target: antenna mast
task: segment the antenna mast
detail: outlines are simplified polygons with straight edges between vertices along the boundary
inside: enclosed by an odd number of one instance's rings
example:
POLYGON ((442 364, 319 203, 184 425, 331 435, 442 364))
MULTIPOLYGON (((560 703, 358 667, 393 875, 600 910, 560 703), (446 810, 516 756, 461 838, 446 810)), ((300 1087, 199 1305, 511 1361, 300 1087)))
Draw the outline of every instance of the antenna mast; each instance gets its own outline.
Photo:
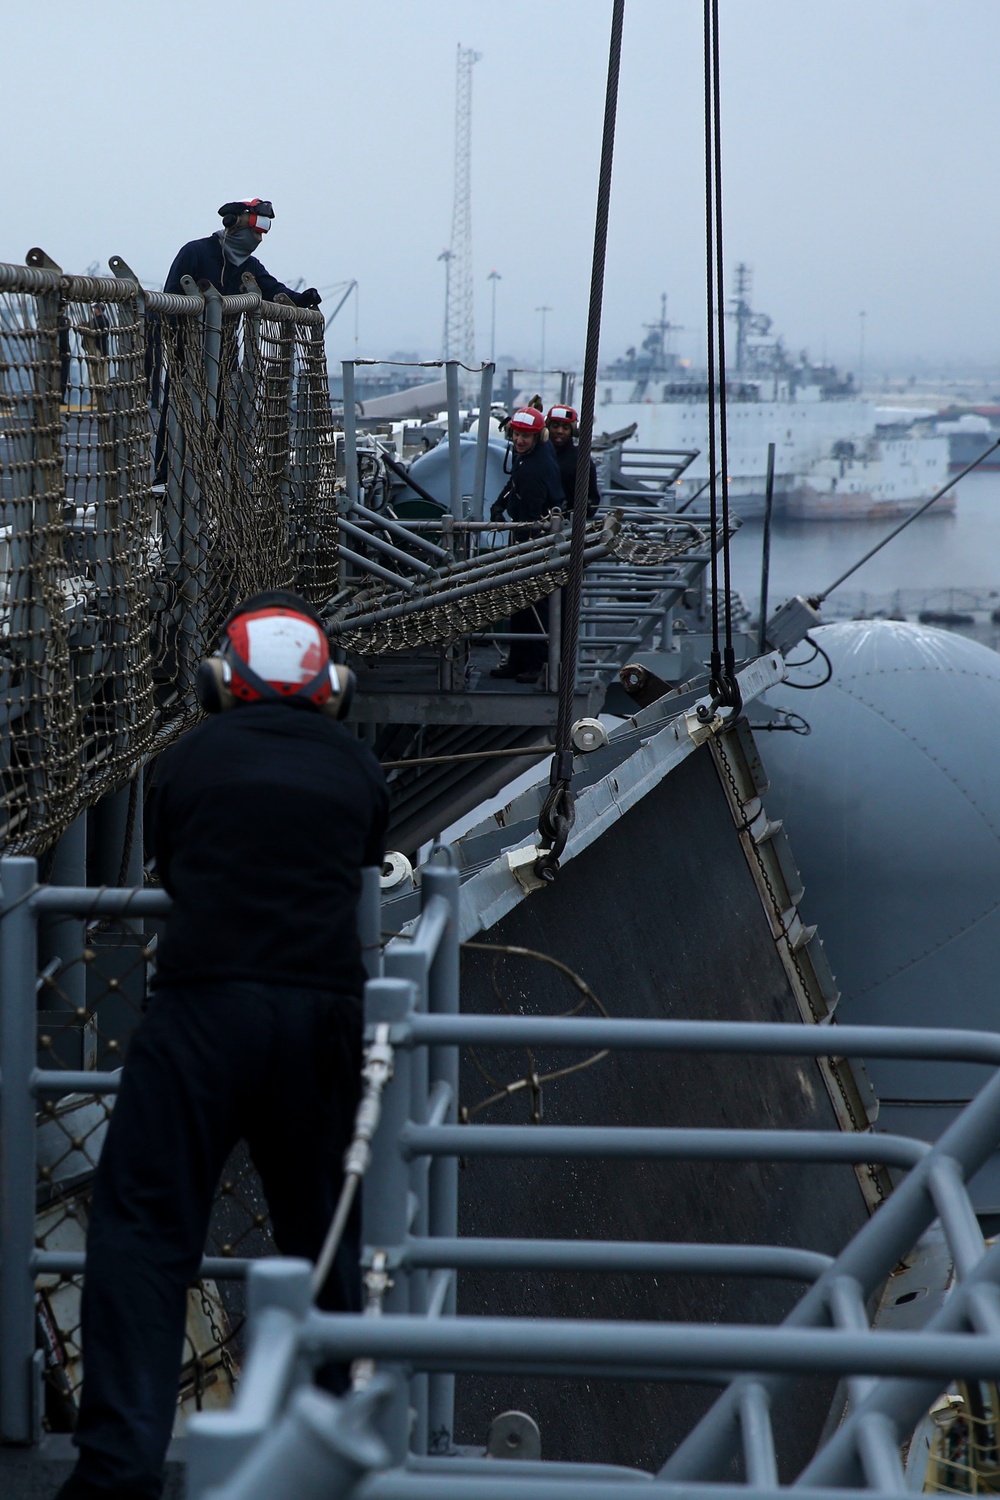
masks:
POLYGON ((741 262, 736 266, 736 285, 733 314, 737 327, 736 371, 743 374, 748 364, 747 340, 753 320, 751 305, 752 272, 749 266, 741 262))
POLYGON ((474 362, 475 347, 471 225, 471 130, 472 68, 482 55, 469 48, 463 48, 459 43, 457 53, 455 133, 454 193, 445 325, 444 358, 459 360, 470 367, 474 362))

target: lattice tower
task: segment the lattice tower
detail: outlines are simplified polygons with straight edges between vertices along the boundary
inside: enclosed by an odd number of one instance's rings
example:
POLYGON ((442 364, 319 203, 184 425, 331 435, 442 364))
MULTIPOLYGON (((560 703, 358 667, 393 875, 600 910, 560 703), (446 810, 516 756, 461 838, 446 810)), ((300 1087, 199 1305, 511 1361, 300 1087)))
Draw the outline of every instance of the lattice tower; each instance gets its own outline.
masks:
POLYGON ((471 223, 471 132, 472 68, 482 55, 469 48, 463 48, 459 43, 457 53, 455 132, 454 193, 445 326, 444 357, 459 360, 470 367, 474 362, 475 347, 471 223))

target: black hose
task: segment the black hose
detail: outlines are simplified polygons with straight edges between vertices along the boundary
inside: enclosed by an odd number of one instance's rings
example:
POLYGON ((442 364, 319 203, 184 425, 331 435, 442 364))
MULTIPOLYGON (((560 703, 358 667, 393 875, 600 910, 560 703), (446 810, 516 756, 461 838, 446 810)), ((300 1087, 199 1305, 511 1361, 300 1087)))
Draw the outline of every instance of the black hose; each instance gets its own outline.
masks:
POLYGON ((385 464, 393 473, 406 482, 411 489, 421 498, 440 508, 443 514, 447 511, 447 507, 416 481, 411 476, 405 468, 395 460, 383 453, 382 457, 385 464))
POLYGON ((806 662, 794 662, 786 664, 793 668, 807 665, 814 661, 817 655, 822 657, 826 665, 826 675, 818 681, 809 683, 795 682, 785 677, 785 685, 798 690, 812 690, 825 686, 833 677, 833 667, 831 659, 824 649, 811 635, 807 634, 804 638, 814 649, 813 657, 808 658, 806 662))

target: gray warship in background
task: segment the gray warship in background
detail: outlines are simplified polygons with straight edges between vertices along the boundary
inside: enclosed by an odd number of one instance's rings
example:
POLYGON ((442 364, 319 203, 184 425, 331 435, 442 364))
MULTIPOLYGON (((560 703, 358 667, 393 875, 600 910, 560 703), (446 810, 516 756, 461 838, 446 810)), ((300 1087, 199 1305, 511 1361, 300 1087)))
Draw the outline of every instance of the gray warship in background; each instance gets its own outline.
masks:
MULTIPOLYGON (((912 512, 943 485, 960 438, 948 438, 937 428, 892 419, 856 386, 854 376, 826 363, 791 354, 769 315, 753 309, 751 268, 742 262, 735 269, 733 294, 727 314, 734 336, 734 358, 727 380, 729 498, 734 511, 745 519, 764 517, 768 444, 775 443, 773 498, 775 513, 795 520, 883 520, 912 512)), ((709 476, 707 454, 710 413, 718 398, 717 390, 710 396, 706 374, 669 348, 673 331, 664 294, 659 319, 648 324, 641 344, 604 367, 598 389, 598 416, 610 431, 635 426, 634 443, 668 449, 699 447, 700 455, 677 482, 675 504, 684 508, 703 492, 709 476)), ((935 515, 953 511, 956 497, 952 490, 939 501, 935 515)), ((963 467, 987 445, 985 441, 957 467, 963 467)))
MULTIPOLYGON (((0 265, 0 495, 3 501, 2 838, 6 859, 34 857, 44 897, 13 894, 25 866, 0 865, 9 959, 0 965, 4 1257, 0 1265, 0 1467, 7 1495, 28 1494, 64 1467, 80 1369, 77 1318, 88 1190, 111 1100, 99 1082, 121 1062, 155 956, 155 874, 145 855, 143 821, 159 752, 197 719, 192 676, 236 599, 264 586, 291 585, 321 608, 333 643, 360 676, 355 724, 386 766, 392 792, 391 853, 381 874, 381 917, 367 947, 415 930, 437 866, 420 854, 465 816, 446 857, 459 876, 454 938, 463 942, 463 1015, 558 1015, 583 1001, 604 1017, 832 1027, 839 993, 816 925, 831 904, 856 1021, 874 985, 892 989, 875 1018, 895 1020, 910 1002, 914 953, 889 954, 898 925, 889 851, 904 832, 929 869, 936 789, 898 779, 895 742, 858 762, 860 689, 847 715, 838 684, 894 645, 903 674, 911 657, 939 664, 943 683, 959 650, 959 673, 986 681, 985 653, 931 631, 837 627, 833 682, 814 697, 834 749, 804 774, 811 743, 785 696, 802 677, 785 664, 807 636, 825 641, 811 607, 793 599, 758 632, 735 634, 742 712, 728 716, 712 703, 706 667, 715 609, 706 571, 725 540, 702 515, 676 514, 673 497, 696 452, 630 452, 619 434, 599 452, 605 501, 587 530, 573 737, 577 815, 554 883, 538 879, 539 820, 553 729, 569 539, 557 514, 542 537, 497 531, 485 518, 502 477, 504 445, 492 428, 492 366, 483 367, 474 423, 463 423, 457 362, 445 365, 445 432, 409 417, 357 416, 353 363, 343 366, 344 416, 334 420, 319 313, 264 302, 252 281, 233 299, 190 284, 177 297, 145 292, 119 258, 108 278, 68 276, 35 250, 24 265, 0 265), (490 679, 512 612, 546 596, 548 669, 536 688, 490 679), (767 785, 772 752, 783 773, 773 796, 807 832, 811 891, 805 890, 767 785), (168 373, 166 485, 150 484, 150 403, 168 373), (23 1043, 11 995, 37 993, 36 1074, 16 1072, 13 1049, 23 1043), (855 882, 887 947, 852 958, 851 900, 855 882), (897 780, 900 812, 874 837, 857 798, 897 780), (37 953, 11 947, 12 924, 38 911, 37 953), (864 869, 858 830, 880 845, 886 863, 864 869), (488 810, 515 777, 524 789, 488 810)), ((457 1179, 462 1236, 546 1240, 799 1247, 816 1269, 906 1202, 865 1066, 842 1055, 596 1053, 585 1059, 550 1042, 543 1051, 466 1047, 451 1118, 479 1124, 822 1131, 838 1144, 819 1165, 755 1156, 638 1161, 470 1158, 457 1179)), ((492 1419, 527 1408, 553 1461, 653 1467, 674 1451, 682 1468, 731 1369, 723 1365, 620 1380, 610 1368, 574 1385, 509 1372, 459 1376, 453 1430, 415 1427, 416 1457, 512 1453, 532 1426, 504 1425, 506 1451, 486 1437, 492 1419)), ((798 1273, 720 1271, 707 1255, 704 1273, 463 1271, 456 1292, 460 1315, 631 1318, 666 1324, 774 1325, 798 1315, 798 1273)), ((192 1293, 179 1417, 227 1405, 244 1356, 242 1279, 253 1257, 273 1253, 258 1185, 239 1153, 223 1173, 205 1276, 192 1293)), ((772 1401, 772 1463, 798 1474, 859 1392, 821 1366, 772 1401)), ((920 1146, 972 1091, 967 1071, 929 1096, 877 1074, 920 1146)), ((908 1272, 942 1287, 941 1255, 909 1250, 908 1272)), ((970 749, 970 818, 993 828, 970 749)), ((869 688, 864 711, 894 722, 891 694, 869 688)), ((978 697, 984 742, 996 674, 978 697)), ((976 1207, 1000 1211, 988 1173, 976 1207)), ((926 881, 905 920, 926 920, 926 881)), ((890 1237, 884 1281, 903 1252, 890 1237)), ((943 948, 958 915, 928 945, 943 948)))

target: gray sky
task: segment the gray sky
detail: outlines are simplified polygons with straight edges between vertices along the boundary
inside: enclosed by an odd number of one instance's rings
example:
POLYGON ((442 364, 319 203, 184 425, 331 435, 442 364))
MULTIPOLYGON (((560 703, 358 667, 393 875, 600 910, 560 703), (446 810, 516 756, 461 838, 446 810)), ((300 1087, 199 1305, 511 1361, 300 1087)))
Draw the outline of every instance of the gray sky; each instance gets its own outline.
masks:
MULTIPOLYGON (((47 9, 7 7, 0 117, 5 141, 0 259, 17 262, 36 243, 72 272, 119 252, 149 284, 160 284, 178 246, 217 227, 216 207, 230 197, 271 196, 278 216, 262 257, 273 274, 322 286, 354 276, 360 280, 360 354, 383 355, 398 348, 440 353, 444 269, 436 260, 450 236, 456 43, 481 51, 473 83, 473 230, 478 354, 489 353, 489 270, 499 270, 497 351, 538 358, 541 304, 547 303, 549 363, 580 361, 584 340, 611 0, 564 0, 561 5, 495 0, 163 0, 54 0, 47 9)), ((857 366, 861 309, 866 313, 866 367, 912 368, 914 360, 996 363, 1000 294, 997 278, 1000 0, 721 0, 724 183, 727 283, 738 259, 753 266, 755 304, 771 313, 789 345, 857 366)), ((667 291, 678 352, 704 358, 701 6, 698 0, 627 0, 602 349, 611 358, 637 339, 667 291)), ((329 334, 333 358, 354 352, 354 316, 349 304, 329 334)))

